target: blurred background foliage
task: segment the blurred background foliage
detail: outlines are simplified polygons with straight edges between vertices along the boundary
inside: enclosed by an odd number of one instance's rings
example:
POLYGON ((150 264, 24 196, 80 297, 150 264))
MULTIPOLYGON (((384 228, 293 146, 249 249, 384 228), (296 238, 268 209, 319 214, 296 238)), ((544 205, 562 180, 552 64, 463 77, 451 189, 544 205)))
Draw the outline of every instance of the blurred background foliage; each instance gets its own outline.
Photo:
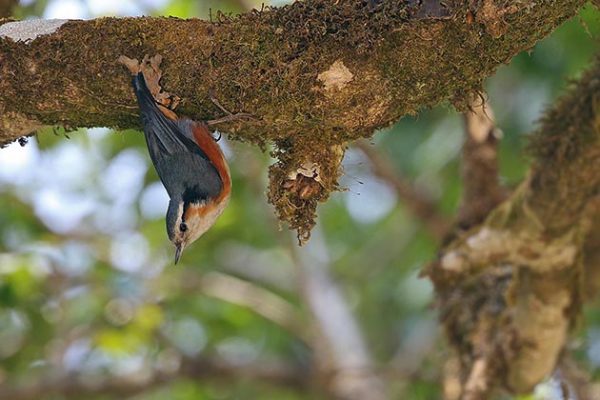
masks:
MULTIPOLYGON (((441 398, 444 363, 448 353, 437 326, 430 282, 418 277, 420 269, 435 256, 438 240, 411 212, 390 184, 371 174, 371 160, 359 149, 350 147, 344 160, 343 190, 319 208, 319 222, 310 245, 299 250, 291 233, 279 226, 265 198, 268 165, 273 162, 268 154, 244 144, 222 140, 232 170, 234 189, 232 202, 216 225, 184 254, 181 265, 172 266, 173 251, 166 236, 164 218, 168 198, 151 165, 141 133, 133 131, 113 132, 103 127, 66 133, 59 129, 43 133, 23 147, 15 143, 0 151, 0 386, 25 387, 68 377, 91 390, 67 394, 39 392, 36 398, 165 399, 315 399, 328 397, 310 384, 282 381, 277 373, 255 376, 251 374, 269 365, 282 375, 289 368, 311 375, 314 358, 308 330, 314 322, 303 290, 299 264, 305 256, 316 258, 329 275, 355 319, 374 360, 375 369, 390 384, 391 398, 412 400, 441 398), (184 374, 184 365, 195 360, 217 360, 221 370, 211 374, 209 368, 184 374), (101 389, 115 380, 138 388, 129 392, 101 389)), ((600 27, 599 12, 590 5, 530 51, 519 55, 487 82, 489 98, 503 134, 500 150, 501 177, 508 186, 516 185, 527 173, 526 141, 543 109, 587 66, 596 48, 600 27)), ((447 104, 404 119, 372 138, 373 148, 392 162, 395 173, 432 197, 442 217, 452 222, 461 196, 460 153, 463 137, 462 118, 447 104)), ((252 7, 261 8, 261 1, 129 0, 22 0, 13 14, 19 18, 93 18, 101 16, 161 15, 207 18, 217 10, 235 14, 252 7)), ((596 376, 600 365, 600 314, 591 306, 573 344, 580 361, 596 376)), ((558 388, 550 379, 526 399, 560 399, 558 388)))

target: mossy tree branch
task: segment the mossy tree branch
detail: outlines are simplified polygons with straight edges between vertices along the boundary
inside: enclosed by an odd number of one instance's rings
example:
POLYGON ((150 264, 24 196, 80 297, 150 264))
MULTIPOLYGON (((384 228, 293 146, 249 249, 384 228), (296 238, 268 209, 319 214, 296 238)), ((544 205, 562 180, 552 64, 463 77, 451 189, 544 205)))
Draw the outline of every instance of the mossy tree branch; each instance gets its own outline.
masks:
MULTIPOLYGON (((88 21, 67 21, 54 31, 25 42, 13 42, 7 32, 19 32, 22 22, 4 28, 0 43, 0 104, 6 112, 17 112, 45 124, 62 124, 70 127, 103 126, 125 128, 138 127, 137 112, 127 73, 116 61, 120 55, 140 58, 145 54, 161 54, 164 58, 164 87, 186 99, 182 113, 197 119, 208 119, 218 112, 207 97, 210 90, 232 111, 243 110, 262 118, 260 123, 231 125, 238 137, 257 142, 268 140, 321 141, 333 144, 371 134, 374 129, 388 125, 404 115, 449 98, 462 99, 465 92, 479 89, 482 81, 500 65, 522 50, 528 49, 566 19, 574 15, 584 2, 580 0, 546 1, 503 9, 501 2, 485 1, 486 7, 471 0, 437 2, 425 1, 421 9, 399 0, 389 0, 375 6, 360 0, 333 2, 326 0, 308 0, 285 7, 250 13, 232 19, 222 18, 214 22, 168 18, 105 18, 88 21)), ((18 134, 5 130, 0 135, 0 142, 16 139, 18 134)))
POLYGON ((139 127, 137 110, 126 70, 115 61, 122 55, 139 58, 147 54, 161 54, 164 58, 163 88, 185 99, 179 111, 195 119, 211 119, 221 115, 209 98, 210 91, 231 112, 248 112, 260 120, 247 122, 239 121, 219 127, 233 137, 255 143, 275 142, 280 162, 271 168, 270 198, 281 219, 288 221, 304 239, 312 226, 317 202, 325 200, 337 184, 340 150, 349 140, 372 135, 375 129, 389 125, 403 116, 448 99, 463 108, 472 92, 480 90, 483 80, 519 52, 530 48, 581 7, 583 0, 525 2, 511 5, 499 0, 451 0, 439 1, 305 0, 288 6, 251 12, 231 19, 220 14, 215 22, 170 18, 112 18, 54 23, 0 21, 0 145, 46 125, 62 125, 68 128, 98 126, 122 128, 139 127), (302 178, 292 184, 288 182, 304 164, 315 166, 320 179, 316 183, 302 178), (37 35, 23 36, 23 32, 38 31, 37 35), (19 37, 33 40, 14 41, 19 37))

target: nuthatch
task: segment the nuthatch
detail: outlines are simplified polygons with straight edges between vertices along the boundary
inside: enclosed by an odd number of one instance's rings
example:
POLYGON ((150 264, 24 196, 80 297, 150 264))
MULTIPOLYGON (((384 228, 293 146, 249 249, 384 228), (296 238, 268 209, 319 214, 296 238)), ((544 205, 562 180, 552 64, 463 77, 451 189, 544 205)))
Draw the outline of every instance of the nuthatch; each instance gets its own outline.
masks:
POLYGON ((224 210, 229 200, 231 191, 231 180, 228 165, 219 146, 209 130, 207 123, 194 121, 187 118, 178 118, 174 112, 158 104, 149 90, 142 71, 133 76, 133 86, 138 100, 145 137, 152 162, 170 198, 166 219, 167 232, 170 240, 176 246, 175 263, 178 262, 184 248, 197 239, 211 227, 224 210))

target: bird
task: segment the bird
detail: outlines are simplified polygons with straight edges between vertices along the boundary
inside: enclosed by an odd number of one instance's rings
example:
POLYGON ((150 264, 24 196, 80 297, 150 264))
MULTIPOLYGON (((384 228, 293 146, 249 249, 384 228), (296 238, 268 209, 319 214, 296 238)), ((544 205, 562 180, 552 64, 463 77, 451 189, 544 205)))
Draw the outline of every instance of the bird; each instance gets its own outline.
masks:
POLYGON ((211 228, 228 204, 231 193, 231 177, 227 162, 217 140, 212 135, 207 122, 198 122, 186 117, 179 117, 171 110, 158 103, 148 88, 144 75, 141 71, 132 77, 133 88, 138 102, 143 130, 151 160, 158 175, 170 198, 166 215, 166 226, 168 237, 175 247, 175 265, 179 261, 184 249, 211 228))

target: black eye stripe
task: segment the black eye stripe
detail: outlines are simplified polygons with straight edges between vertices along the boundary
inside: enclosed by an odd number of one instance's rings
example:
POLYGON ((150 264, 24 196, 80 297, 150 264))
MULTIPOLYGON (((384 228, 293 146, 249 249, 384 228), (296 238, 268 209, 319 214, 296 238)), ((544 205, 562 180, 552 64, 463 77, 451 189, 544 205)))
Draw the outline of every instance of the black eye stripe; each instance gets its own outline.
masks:
POLYGON ((188 227, 187 228, 187 224, 184 222, 182 222, 179 227, 180 231, 182 232, 186 232, 188 227))

